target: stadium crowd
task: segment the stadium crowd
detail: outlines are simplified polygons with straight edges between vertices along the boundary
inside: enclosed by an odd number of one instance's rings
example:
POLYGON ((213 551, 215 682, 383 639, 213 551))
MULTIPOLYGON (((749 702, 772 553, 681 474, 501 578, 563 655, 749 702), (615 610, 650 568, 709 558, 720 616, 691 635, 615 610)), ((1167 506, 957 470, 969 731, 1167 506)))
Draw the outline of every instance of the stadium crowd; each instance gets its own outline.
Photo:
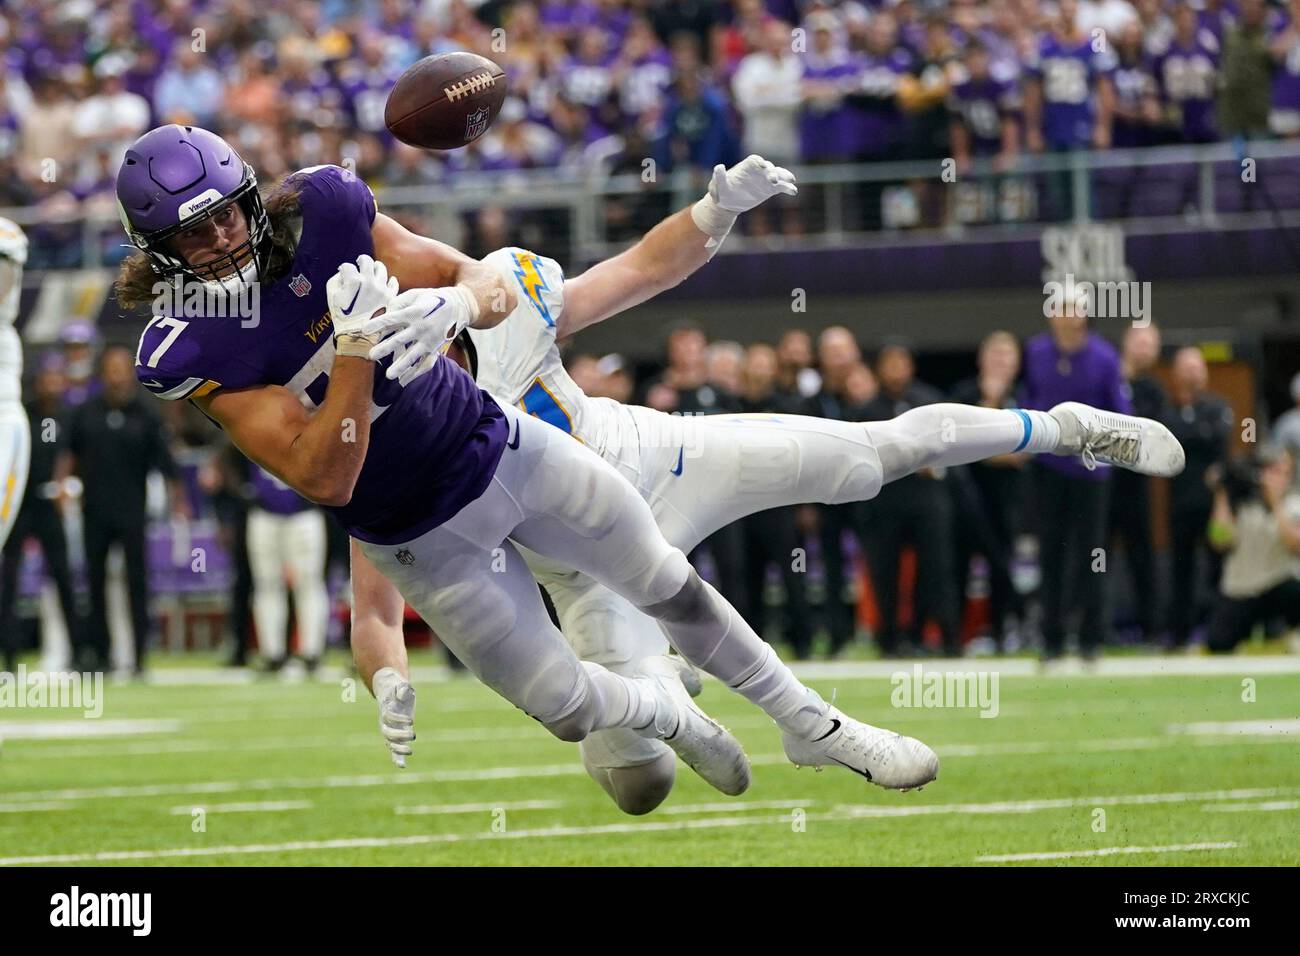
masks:
MULTIPOLYGON (((0 10, 0 207, 38 206, 31 266, 72 266, 84 261, 77 217, 114 214, 112 178, 127 142, 164 121, 204 125, 229 139, 268 181, 317 162, 350 162, 372 186, 457 182, 540 168, 571 179, 656 168, 706 170, 754 151, 784 165, 952 157, 960 171, 981 156, 1008 170, 1022 153, 1300 134, 1300 6, 1229 0, 895 0, 690 0, 486 0, 325 0, 66 0, 12 0, 0 10), (382 122, 386 92, 400 72, 424 54, 469 49, 502 63, 512 91, 490 133, 466 149, 433 156, 395 143, 382 122)), ((799 232, 806 223, 790 208, 774 223, 756 215, 749 228, 799 232)), ((116 231, 106 227, 98 251, 110 265, 124 254, 116 231)), ((880 225, 879 193, 867 194, 863 224, 880 225)), ((499 211, 490 210, 474 230, 492 229, 499 211)))

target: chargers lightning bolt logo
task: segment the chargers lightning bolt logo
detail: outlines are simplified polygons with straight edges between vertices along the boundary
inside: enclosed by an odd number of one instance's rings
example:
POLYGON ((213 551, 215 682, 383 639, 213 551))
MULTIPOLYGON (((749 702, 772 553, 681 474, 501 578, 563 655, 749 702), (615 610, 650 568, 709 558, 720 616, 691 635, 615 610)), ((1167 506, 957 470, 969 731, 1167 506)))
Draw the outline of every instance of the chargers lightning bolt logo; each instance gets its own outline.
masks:
POLYGON ((541 293, 547 291, 551 291, 539 268, 537 257, 530 253, 516 252, 512 254, 516 264, 514 272, 524 293, 532 303, 548 326, 553 328, 555 324, 545 300, 541 293))

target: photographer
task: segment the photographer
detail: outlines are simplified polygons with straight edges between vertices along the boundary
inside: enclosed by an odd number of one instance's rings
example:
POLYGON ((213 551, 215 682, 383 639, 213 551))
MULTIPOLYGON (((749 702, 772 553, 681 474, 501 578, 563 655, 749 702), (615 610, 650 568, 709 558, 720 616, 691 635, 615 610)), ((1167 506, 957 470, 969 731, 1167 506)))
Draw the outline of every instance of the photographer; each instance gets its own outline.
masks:
POLYGON ((1293 465, 1285 451, 1262 447, 1253 458, 1232 463, 1216 490, 1209 534, 1211 545, 1225 555, 1220 586, 1221 598, 1209 624, 1208 647, 1213 653, 1229 652, 1259 624, 1284 615, 1289 625, 1300 624, 1300 494, 1289 491, 1293 465))

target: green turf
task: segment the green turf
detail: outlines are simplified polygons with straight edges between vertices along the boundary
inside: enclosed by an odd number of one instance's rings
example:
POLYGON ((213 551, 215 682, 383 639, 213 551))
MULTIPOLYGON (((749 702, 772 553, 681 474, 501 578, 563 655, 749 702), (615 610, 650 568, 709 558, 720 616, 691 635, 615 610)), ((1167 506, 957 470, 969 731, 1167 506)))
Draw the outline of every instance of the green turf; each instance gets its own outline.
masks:
MULTIPOLYGON (((1259 673, 1253 702, 1242 701, 1242 674, 1184 677, 1002 677, 999 716, 981 719, 975 710, 893 708, 887 678, 809 682, 844 709, 873 723, 915 734, 934 746, 943 760, 941 779, 918 793, 887 793, 844 771, 796 770, 781 761, 778 734, 757 710, 710 681, 700 702, 737 732, 755 763, 753 787, 741 799, 761 806, 671 813, 673 807, 738 802, 716 794, 680 764, 677 789, 661 811, 639 818, 623 816, 579 768, 576 751, 470 679, 419 685, 417 753, 405 773, 391 766, 375 729, 374 704, 363 689, 351 703, 336 683, 166 686, 108 684, 104 719, 176 719, 181 729, 170 733, 68 740, 8 739, 0 752, 0 859, 138 851, 181 851, 340 840, 409 838, 407 844, 150 857, 121 861, 137 865, 657 864, 967 865, 986 855, 1230 842, 1237 848, 1069 859, 1067 865, 1300 864, 1300 736, 1194 736, 1170 733, 1170 725, 1190 722, 1294 720, 1300 713, 1300 675, 1259 673), (218 804, 305 800, 311 807, 266 812, 222 813, 218 804), (482 810, 434 815, 397 814, 396 806, 482 804, 482 810), (1071 801, 1021 812, 990 812, 992 803, 1071 801), (1217 812, 1206 807, 1268 803, 1278 809, 1217 812), (902 816, 864 815, 896 807, 942 811, 902 816), (207 807, 205 832, 193 832, 191 808, 207 807), (1231 799, 1215 791, 1260 790, 1231 799), (536 801, 548 807, 511 809, 512 804, 536 801)), ((0 709, 0 722, 78 720, 77 711, 0 709)))

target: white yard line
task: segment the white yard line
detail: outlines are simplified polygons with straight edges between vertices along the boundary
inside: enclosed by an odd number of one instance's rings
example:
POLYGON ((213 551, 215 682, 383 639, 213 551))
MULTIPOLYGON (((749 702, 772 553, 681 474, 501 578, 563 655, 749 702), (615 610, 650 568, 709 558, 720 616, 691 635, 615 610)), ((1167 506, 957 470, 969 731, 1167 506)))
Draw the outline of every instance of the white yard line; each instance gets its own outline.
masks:
POLYGON ((1281 800, 1253 803, 1223 804, 1204 804, 1201 809, 1205 811, 1218 812, 1276 811, 1300 809, 1300 800, 1281 800))
POLYGON ((854 805, 837 805, 833 811, 854 818, 869 818, 959 814, 982 815, 1020 814, 1063 809, 1126 805, 1147 805, 1192 802, 1244 800, 1294 795, 1300 792, 1300 787, 1283 787, 1216 791, 1182 792, 1150 794, 1108 795, 978 803, 969 803, 858 806, 854 805))
POLYGON ((1149 854, 1225 850, 1238 848, 1239 844, 1235 842, 1217 842, 1151 846, 1128 846, 1110 847, 1086 850, 992 855, 975 857, 975 862, 999 863, 1058 860, 1103 857, 1116 855, 1149 854))
POLYGON ((178 732, 182 726, 181 721, 173 719, 106 719, 81 718, 77 719, 53 720, 35 719, 0 723, 0 741, 78 739, 172 733, 178 732))
POLYGON ((1210 722, 1197 722, 1171 725, 1167 730, 1172 734, 1197 735, 1240 735, 1263 736, 1300 736, 1300 719, 1289 718, 1210 722))
POLYGON ((564 806, 563 801, 553 800, 531 800, 529 801, 505 801, 457 804, 398 806, 393 808, 398 815, 446 815, 480 813, 501 810, 509 811, 520 810, 555 809, 564 806))
POLYGON ((76 809, 73 804, 61 802, 39 802, 34 801, 12 804, 0 803, 0 813, 24 813, 36 811, 55 811, 76 809))
POLYGON ((110 851, 81 854, 62 854, 0 858, 0 866, 118 862, 157 859, 197 858, 224 855, 241 855, 340 849, 379 848, 492 840, 510 840, 708 829, 790 823, 787 814, 773 817, 740 816, 736 817, 717 817, 699 820, 655 821, 640 823, 620 823, 591 826, 566 826, 493 832, 425 834, 395 837, 348 838, 268 844, 251 844, 208 847, 183 847, 143 850, 110 851))
POLYGON ((37 791, 21 791, 2 794, 7 800, 64 801, 99 799, 113 799, 192 794, 232 793, 244 791, 324 789, 452 782, 469 782, 508 779, 563 776, 585 774, 580 763, 418 772, 400 772, 394 769, 391 773, 335 776, 312 778, 273 778, 136 785, 37 791))
POLYGON ((657 813, 669 815, 680 814, 728 812, 760 810, 787 810, 807 807, 813 804, 813 800, 773 800, 771 801, 745 801, 673 805, 660 808, 657 813))
POLYGON ((190 815, 196 810, 218 813, 241 813, 276 812, 311 809, 314 805, 311 801, 267 801, 265 802, 238 802, 219 804, 180 805, 171 807, 169 811, 170 815, 190 815))

